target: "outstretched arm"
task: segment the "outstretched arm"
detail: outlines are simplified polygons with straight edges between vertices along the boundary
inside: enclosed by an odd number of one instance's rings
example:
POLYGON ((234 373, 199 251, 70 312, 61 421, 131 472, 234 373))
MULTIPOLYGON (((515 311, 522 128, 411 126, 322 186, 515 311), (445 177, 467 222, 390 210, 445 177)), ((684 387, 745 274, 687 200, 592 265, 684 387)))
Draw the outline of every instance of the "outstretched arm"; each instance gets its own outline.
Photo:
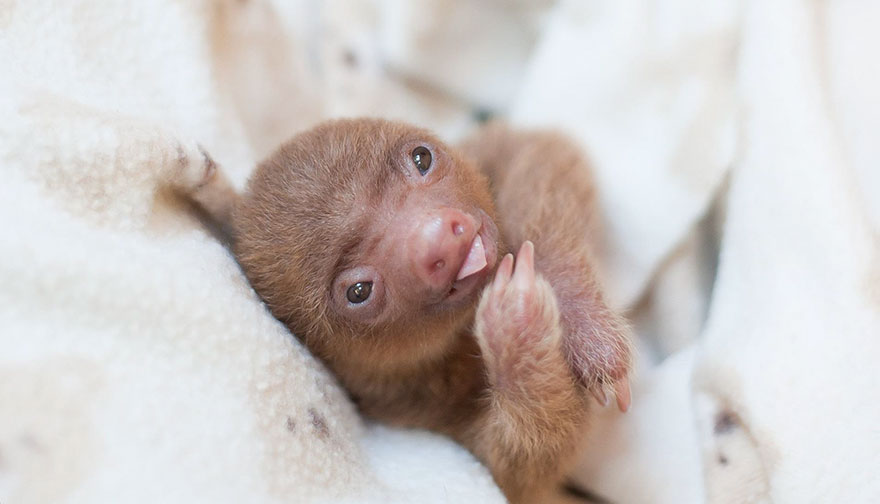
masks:
POLYGON ((559 303, 566 357, 573 371, 602 403, 615 396, 620 410, 627 410, 630 400, 627 376, 632 358, 627 326, 605 303, 597 278, 595 254, 598 245, 600 226, 595 187, 584 155, 572 142, 560 135, 548 132, 518 132, 496 124, 486 127, 464 143, 463 149, 490 178, 503 234, 511 250, 527 239, 533 241, 537 248, 536 267, 552 286, 559 303))
POLYGON ((535 272, 533 244, 525 241, 517 257, 515 271, 513 256, 508 254, 501 262, 493 282, 485 289, 477 312, 475 333, 485 363, 489 387, 483 412, 464 436, 464 441, 487 465, 501 488, 512 502, 542 502, 545 492, 552 490, 571 465, 588 419, 587 392, 578 382, 566 363, 557 303, 552 288, 535 272))

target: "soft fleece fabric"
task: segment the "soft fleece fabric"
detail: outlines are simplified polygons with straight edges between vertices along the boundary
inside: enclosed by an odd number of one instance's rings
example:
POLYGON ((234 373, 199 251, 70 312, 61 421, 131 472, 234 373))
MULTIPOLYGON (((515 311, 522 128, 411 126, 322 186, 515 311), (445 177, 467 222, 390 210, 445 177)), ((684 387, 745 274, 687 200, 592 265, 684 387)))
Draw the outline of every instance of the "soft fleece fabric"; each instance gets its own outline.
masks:
POLYGON ((644 0, 636 2, 597 1, 453 2, 446 0, 340 1, 190 0, 72 2, 33 0, 0 2, 0 226, 0 502, 504 502, 487 471, 464 450, 439 436, 371 425, 360 419, 333 379, 263 307, 230 256, 170 189, 197 172, 206 150, 241 188, 254 164, 290 135, 328 117, 373 114, 417 122, 455 140, 487 112, 502 114, 517 125, 561 128, 583 144, 595 166, 606 224, 604 271, 609 296, 633 318, 640 349, 631 413, 602 412, 574 480, 607 499, 619 503, 870 502, 880 501, 880 404, 876 361, 880 351, 880 149, 880 61, 875 56, 880 7, 869 2, 644 0))

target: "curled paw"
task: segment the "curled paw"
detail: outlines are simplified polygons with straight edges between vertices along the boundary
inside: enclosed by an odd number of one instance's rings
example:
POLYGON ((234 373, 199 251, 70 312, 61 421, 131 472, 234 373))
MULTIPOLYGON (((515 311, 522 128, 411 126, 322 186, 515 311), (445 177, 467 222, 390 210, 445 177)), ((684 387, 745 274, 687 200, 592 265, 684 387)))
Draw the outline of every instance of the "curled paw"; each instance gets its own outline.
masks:
POLYGON ((506 378, 520 376, 529 367, 543 365, 547 360, 561 358, 561 332, 558 309, 553 291, 549 284, 536 273, 534 263, 534 245, 527 241, 521 247, 516 259, 510 254, 503 258, 492 282, 484 291, 476 314, 476 335, 489 369, 490 377, 502 381, 506 378))
POLYGON ((624 323, 607 309, 598 309, 594 306, 581 312, 590 314, 589 318, 578 319, 578 323, 570 324, 566 333, 564 344, 565 353, 574 374, 585 388, 596 398, 599 403, 606 406, 615 400, 619 409, 624 412, 628 410, 631 402, 631 395, 629 375, 632 353, 628 329, 624 323))
POLYGON ((175 169, 171 172, 170 184, 186 193, 195 192, 202 188, 212 181, 217 173, 217 166, 213 159, 201 145, 193 142, 176 142, 173 163, 175 169))

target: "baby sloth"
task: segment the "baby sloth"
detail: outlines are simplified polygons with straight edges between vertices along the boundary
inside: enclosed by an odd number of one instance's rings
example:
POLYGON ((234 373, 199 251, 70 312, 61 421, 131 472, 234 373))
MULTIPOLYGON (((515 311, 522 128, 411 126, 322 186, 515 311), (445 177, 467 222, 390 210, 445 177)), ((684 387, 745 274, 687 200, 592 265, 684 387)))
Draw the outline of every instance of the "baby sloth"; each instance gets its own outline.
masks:
POLYGON ((232 219, 235 254, 253 286, 277 318, 284 322, 338 377, 364 415, 390 424, 431 429, 453 437, 484 462, 511 502, 537 502, 560 482, 573 459, 590 417, 589 393, 606 403, 614 395, 621 410, 628 409, 630 348, 625 325, 605 304, 595 277, 592 254, 597 234, 594 187, 582 154, 568 141, 549 133, 517 133, 500 126, 488 127, 455 150, 424 130, 395 121, 361 119, 329 121, 288 141, 256 169, 246 193, 235 204, 232 219))

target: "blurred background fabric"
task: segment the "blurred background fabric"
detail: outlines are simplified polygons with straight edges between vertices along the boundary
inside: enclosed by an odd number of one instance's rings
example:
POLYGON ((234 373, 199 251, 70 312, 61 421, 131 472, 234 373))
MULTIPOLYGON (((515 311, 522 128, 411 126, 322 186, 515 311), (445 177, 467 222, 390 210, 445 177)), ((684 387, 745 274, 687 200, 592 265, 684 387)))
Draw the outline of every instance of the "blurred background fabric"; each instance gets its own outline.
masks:
POLYGON ((0 502, 503 502, 487 471, 464 450, 440 436, 373 425, 361 419, 334 380, 263 307, 227 251, 171 189, 209 154, 242 189, 253 166, 287 138, 327 118, 368 115, 404 120, 433 129, 449 141, 459 140, 488 119, 561 130, 580 142, 595 168, 604 221, 602 276, 611 301, 632 319, 639 351, 630 413, 600 412, 573 482, 615 503, 880 502, 880 197, 880 3, 863 0, 743 0, 489 0, 478 2, 443 0, 206 0, 102 1, 0 0, 0 225, 0 502))

